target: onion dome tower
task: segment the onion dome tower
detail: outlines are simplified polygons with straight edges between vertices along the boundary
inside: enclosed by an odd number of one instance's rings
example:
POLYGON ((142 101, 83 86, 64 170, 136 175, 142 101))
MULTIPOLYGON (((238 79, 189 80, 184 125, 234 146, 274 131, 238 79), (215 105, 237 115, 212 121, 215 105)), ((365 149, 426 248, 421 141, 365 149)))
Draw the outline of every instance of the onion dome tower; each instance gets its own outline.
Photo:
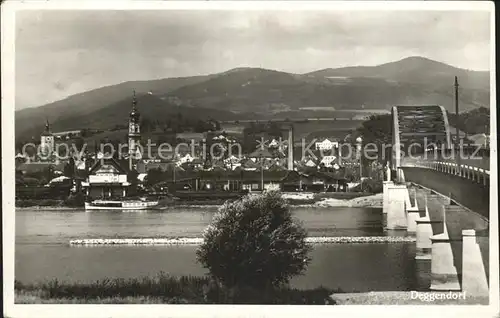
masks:
POLYGON ((136 108, 137 104, 136 95, 134 89, 133 96, 132 105, 132 109, 129 115, 129 129, 128 133, 129 155, 129 169, 131 170, 133 167, 133 160, 137 158, 138 152, 140 145, 140 137, 141 139, 140 130, 140 114, 136 108))

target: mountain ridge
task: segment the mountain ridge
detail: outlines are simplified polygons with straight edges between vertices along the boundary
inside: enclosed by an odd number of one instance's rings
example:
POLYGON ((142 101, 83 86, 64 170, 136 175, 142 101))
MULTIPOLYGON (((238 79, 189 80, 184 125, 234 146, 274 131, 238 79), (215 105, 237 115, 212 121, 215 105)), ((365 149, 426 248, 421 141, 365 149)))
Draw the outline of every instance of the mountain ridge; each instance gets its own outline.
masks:
POLYGON ((433 85, 441 86, 443 80, 453 74, 459 77, 461 84, 468 88, 481 89, 487 89, 489 86, 489 71, 484 71, 468 70, 419 56, 411 56, 397 61, 389 62, 374 66, 352 66, 337 68, 326 68, 307 73, 307 75, 320 76, 343 76, 347 74, 365 77, 377 77, 407 82, 421 82, 431 79, 433 85), (422 74, 415 74, 418 72, 422 74))
POLYGON ((364 109, 388 109, 393 105, 416 104, 439 104, 450 110, 453 108, 453 77, 458 76, 461 89, 460 94, 460 106, 464 111, 482 106, 489 107, 489 72, 479 71, 470 71, 421 57, 410 57, 404 59, 375 66, 356 66, 333 69, 329 68, 302 74, 297 74, 261 68, 243 67, 234 68, 220 73, 196 76, 159 79, 148 81, 131 81, 99 88, 70 96, 62 100, 40 106, 16 111, 16 136, 35 132, 42 129, 46 117, 57 127, 63 128, 78 122, 91 124, 99 122, 103 127, 107 125, 101 118, 109 118, 110 123, 127 114, 133 90, 139 95, 150 93, 164 102, 155 101, 153 105, 140 104, 140 108, 146 107, 145 116, 159 117, 172 115, 173 104, 178 110, 188 108, 193 115, 213 113, 215 119, 259 116, 266 118, 280 112, 308 116, 308 112, 301 110, 305 108, 364 109), (109 115, 112 111, 120 113, 115 116, 109 115))

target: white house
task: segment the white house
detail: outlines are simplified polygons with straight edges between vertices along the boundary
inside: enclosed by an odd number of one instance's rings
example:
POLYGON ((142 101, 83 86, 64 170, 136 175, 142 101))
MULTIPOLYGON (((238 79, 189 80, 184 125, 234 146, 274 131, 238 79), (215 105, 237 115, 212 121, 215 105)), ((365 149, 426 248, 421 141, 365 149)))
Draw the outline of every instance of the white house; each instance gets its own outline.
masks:
POLYGON ((94 198, 97 197, 109 198, 114 197, 126 197, 127 189, 130 185, 127 176, 127 171, 125 166, 119 164, 115 159, 109 158, 104 158, 101 160, 97 160, 96 162, 90 170, 86 181, 82 183, 87 195, 94 198))
POLYGON ((333 166, 333 163, 336 158, 336 156, 330 155, 326 156, 325 156, 321 159, 320 163, 323 163, 325 167, 329 167, 328 168, 333 166))
POLYGON ((177 165, 183 165, 181 164, 192 162, 194 159, 189 153, 187 154, 183 157, 182 157, 177 161, 177 165))
POLYGON ((274 139, 269 143, 269 147, 274 148, 278 147, 279 143, 276 139, 274 139))
POLYGON ((329 139, 324 139, 323 141, 317 142, 316 141, 315 146, 316 150, 330 150, 334 148, 338 148, 338 142, 334 141, 330 141, 329 139))
POLYGON ((316 165, 310 158, 305 164, 305 166, 310 167, 316 167, 316 165))

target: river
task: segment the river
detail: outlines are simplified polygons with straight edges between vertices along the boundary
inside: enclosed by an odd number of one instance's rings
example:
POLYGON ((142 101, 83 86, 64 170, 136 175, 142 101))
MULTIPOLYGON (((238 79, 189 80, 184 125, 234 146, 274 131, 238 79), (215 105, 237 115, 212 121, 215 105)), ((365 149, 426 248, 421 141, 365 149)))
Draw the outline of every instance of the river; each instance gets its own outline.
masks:
MULTIPOLYGON (((174 275, 203 275, 207 271, 196 262, 195 255, 196 246, 68 246, 69 240, 83 238, 140 237, 170 236, 200 237, 203 230, 213 217, 216 207, 170 209, 159 211, 131 212, 116 212, 104 211, 88 212, 75 210, 67 211, 53 211, 18 209, 16 215, 15 278, 21 282, 30 283, 56 278, 61 281, 74 281, 87 282, 99 279, 119 277, 126 278, 157 274, 162 271, 174 275)), ((315 288, 321 285, 346 291, 396 291, 425 289, 421 282, 422 270, 417 267, 414 260, 415 250, 414 243, 397 243, 393 244, 331 244, 314 246, 310 256, 312 260, 305 274, 292 280, 292 286, 299 288, 315 288)), ((313 208, 293 207, 293 215, 306 226, 310 236, 377 236, 384 235, 381 209, 367 208, 313 208)))

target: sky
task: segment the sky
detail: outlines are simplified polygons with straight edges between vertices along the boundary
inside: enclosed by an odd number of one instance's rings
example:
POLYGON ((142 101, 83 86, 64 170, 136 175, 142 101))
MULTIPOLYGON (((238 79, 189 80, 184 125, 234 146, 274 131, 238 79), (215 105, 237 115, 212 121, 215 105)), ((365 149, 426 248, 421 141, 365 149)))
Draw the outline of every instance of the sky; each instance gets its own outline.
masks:
POLYGON ((139 11, 93 11, 85 10, 62 11, 35 10, 16 12, 16 71, 16 109, 39 106, 82 92, 127 81, 189 76, 222 72, 237 67, 258 67, 296 73, 304 73, 320 69, 359 65, 376 65, 401 59, 410 56, 422 56, 462 68, 477 70, 489 70, 490 38, 489 12, 435 11, 392 12, 382 11, 198 11, 189 10, 139 11))

